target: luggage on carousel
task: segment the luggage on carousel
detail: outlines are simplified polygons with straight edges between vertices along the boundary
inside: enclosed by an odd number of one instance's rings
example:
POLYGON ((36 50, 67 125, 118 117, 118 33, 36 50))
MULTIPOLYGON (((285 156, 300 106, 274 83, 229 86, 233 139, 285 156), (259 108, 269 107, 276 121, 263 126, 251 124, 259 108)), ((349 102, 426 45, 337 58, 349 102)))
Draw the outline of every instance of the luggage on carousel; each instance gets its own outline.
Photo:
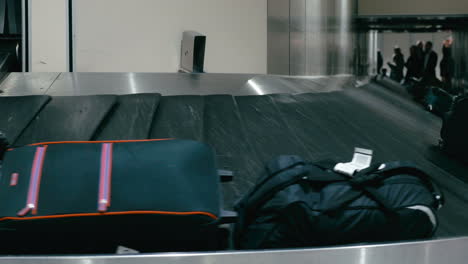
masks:
POLYGON ((453 98, 451 94, 440 88, 432 86, 428 88, 428 92, 425 97, 425 101, 424 103, 427 109, 432 112, 440 116, 442 116, 449 111, 451 107, 453 102, 453 98))
POLYGON ((450 154, 457 156, 460 160, 468 161, 468 95, 456 97, 451 110, 445 115, 441 132, 441 139, 440 144, 443 150, 450 154))
POLYGON ((258 183, 236 206, 239 216, 235 228, 234 237, 235 247, 243 249, 280 248, 322 246, 352 243, 394 241, 428 238, 432 236, 437 227, 436 211, 443 205, 441 194, 425 172, 410 163, 402 162, 395 162, 373 165, 350 176, 333 171, 334 163, 327 162, 315 164, 307 162, 296 156, 282 156, 269 163, 263 176, 259 179, 258 183))
POLYGON ((74 253, 112 253, 120 246, 144 252, 159 251, 212 250, 216 249, 221 206, 220 189, 220 178, 216 169, 214 152, 207 146, 199 142, 183 140, 144 140, 139 141, 71 142, 41 143, 7 150, 3 159, 0 192, 0 252, 9 254, 74 253))

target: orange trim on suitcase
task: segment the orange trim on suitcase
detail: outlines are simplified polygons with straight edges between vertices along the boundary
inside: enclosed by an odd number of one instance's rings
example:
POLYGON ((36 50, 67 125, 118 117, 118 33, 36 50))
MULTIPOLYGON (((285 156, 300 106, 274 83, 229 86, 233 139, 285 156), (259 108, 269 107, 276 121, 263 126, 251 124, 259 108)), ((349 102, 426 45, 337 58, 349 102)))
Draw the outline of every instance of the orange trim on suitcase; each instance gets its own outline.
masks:
POLYGON ((202 215, 207 216, 217 221, 218 217, 211 213, 205 212, 177 212, 155 211, 129 211, 127 212, 117 212, 95 213, 69 214, 59 215, 42 216, 24 217, 6 217, 0 218, 0 221, 11 220, 33 220, 65 218, 79 217, 102 216, 106 216, 129 215, 170 215, 183 216, 198 215, 202 215))
POLYGON ((136 140, 118 140, 98 141, 64 141, 50 142, 46 142, 36 143, 28 145, 29 146, 49 145, 60 144, 91 144, 110 143, 123 143, 142 142, 147 142, 162 141, 175 140, 172 138, 168 138, 166 139, 156 139, 136 140))

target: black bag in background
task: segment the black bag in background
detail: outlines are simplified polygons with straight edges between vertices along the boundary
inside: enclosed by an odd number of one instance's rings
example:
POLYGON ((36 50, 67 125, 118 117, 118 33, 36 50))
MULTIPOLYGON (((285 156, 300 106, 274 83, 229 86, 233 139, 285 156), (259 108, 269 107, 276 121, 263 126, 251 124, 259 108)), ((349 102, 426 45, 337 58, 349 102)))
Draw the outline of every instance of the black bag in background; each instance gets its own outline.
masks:
POLYGON ((441 133, 441 146, 443 150, 452 155, 456 156, 461 159, 468 162, 468 96, 464 95, 459 97, 455 99, 454 103, 450 112, 446 114, 444 119, 442 128, 441 133))
POLYGON ((239 217, 234 229, 234 243, 238 249, 255 249, 323 246, 354 243, 410 240, 428 238, 432 236, 437 227, 436 211, 442 206, 442 195, 432 183, 426 173, 409 163, 397 162, 375 165, 358 173, 354 177, 338 174, 328 169, 334 166, 319 166, 307 163, 297 156, 282 156, 268 164, 265 174, 258 183, 236 206, 239 217))
POLYGON ((425 97, 425 101, 424 104, 427 109, 431 112, 435 113, 437 115, 442 116, 444 115, 450 110, 453 103, 453 98, 451 94, 440 88, 436 87, 429 87, 428 92, 425 97))

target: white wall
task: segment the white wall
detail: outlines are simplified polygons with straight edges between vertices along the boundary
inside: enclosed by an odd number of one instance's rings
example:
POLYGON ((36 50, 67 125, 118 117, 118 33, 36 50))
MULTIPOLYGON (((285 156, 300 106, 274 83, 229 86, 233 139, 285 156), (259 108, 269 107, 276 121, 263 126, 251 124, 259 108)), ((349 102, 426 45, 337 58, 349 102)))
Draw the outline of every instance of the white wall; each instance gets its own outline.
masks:
POLYGON ((31 42, 31 70, 37 72, 59 72, 68 70, 68 12, 67 1, 63 0, 27 0, 30 2, 31 26, 30 30, 31 42))
POLYGON ((75 29, 75 71, 123 72, 175 72, 179 69, 180 51, 180 44, 183 30, 194 30, 207 35, 205 66, 205 72, 244 73, 267 73, 267 0, 105 0, 74 0, 75 29))
POLYGON ((408 15, 423 14, 429 15, 438 14, 468 14, 468 0, 359 0, 359 15, 400 15, 404 14, 408 15))

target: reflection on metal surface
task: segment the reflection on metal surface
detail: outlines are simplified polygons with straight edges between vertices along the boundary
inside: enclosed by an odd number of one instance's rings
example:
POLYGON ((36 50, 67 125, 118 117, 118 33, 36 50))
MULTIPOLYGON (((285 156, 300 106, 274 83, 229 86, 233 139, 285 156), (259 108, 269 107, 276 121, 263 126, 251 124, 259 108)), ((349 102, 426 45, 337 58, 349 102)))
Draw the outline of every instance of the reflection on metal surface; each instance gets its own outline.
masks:
POLYGON ((8 96, 31 95, 41 95, 45 94, 55 81, 59 77, 60 73, 10 73, 7 78, 1 82, 0 86, 0 90, 2 90, 1 96, 8 96))
POLYGON ((290 15, 290 11, 289 0, 268 0, 268 37, 267 50, 268 54, 267 58, 268 72, 270 74, 290 75, 290 36, 289 31, 290 23, 289 19, 290 15))
POLYGON ((54 96, 64 96, 110 94, 160 93, 164 95, 203 95, 218 94, 241 95, 260 95, 276 93, 292 93, 325 92, 343 89, 355 77, 348 75, 306 77, 300 77, 265 75, 228 74, 201 74, 167 73, 162 74, 154 73, 64 73, 60 74, 36 73, 32 74, 12 73, 0 87, 5 88, 5 95, 23 95, 46 94, 54 96))
POLYGON ((338 4, 337 9, 338 10, 336 18, 339 22, 334 22, 339 25, 338 36, 338 41, 339 45, 338 50, 338 58, 337 62, 336 71, 332 74, 343 74, 352 72, 351 65, 351 53, 352 55, 354 45, 351 31, 352 17, 358 11, 353 9, 355 5, 353 0, 339 0, 337 4, 338 4))
POLYGON ((131 93, 132 94, 138 93, 136 92, 138 91, 135 79, 135 77, 134 73, 129 73, 129 79, 128 77, 129 82, 129 86, 131 93))
POLYGON ((465 93, 468 92, 468 32, 465 28, 464 32, 463 30, 454 32, 453 52, 452 51, 455 62, 454 87, 460 89, 460 90, 464 89, 465 93))
POLYGON ((367 62, 368 68, 366 74, 373 75, 377 74, 377 64, 378 58, 377 54, 378 50, 378 31, 374 30, 372 30, 367 33, 369 37, 368 52, 369 50, 369 59, 368 64, 367 62))
POLYGON ((178 95, 182 94, 191 95, 218 94, 228 94, 232 91, 236 91, 255 75, 243 74, 197 74, 175 73, 63 73, 52 86, 48 92, 49 95, 60 96, 83 95, 110 94, 152 93, 160 93, 164 95, 178 95))
POLYGON ((255 79, 252 79, 248 81, 247 84, 249 86, 255 91, 257 95, 264 95, 264 94, 260 86, 256 83, 255 79))
POLYGON ((268 94, 287 93, 294 94, 315 92, 315 93, 336 91, 341 90, 351 85, 355 77, 348 75, 338 75, 336 76, 299 77, 285 76, 258 76, 248 81, 246 85, 236 92, 236 95, 252 95, 250 94, 259 95, 268 94))
POLYGON ((366 252, 367 254, 367 248, 361 248, 360 250, 360 254, 359 259, 360 257, 359 264, 363 264, 367 263, 367 257, 366 252))
POLYGON ((327 41, 326 16, 327 12, 326 7, 326 1, 318 0, 308 0, 306 6, 306 28, 306 41, 307 41, 305 57, 306 57, 306 73, 310 75, 322 75, 327 74, 328 70, 327 69, 327 41))
POLYGON ((147 255, 105 256, 29 257, 6 257, 0 258, 0 264, 6 263, 11 264, 53 264, 57 263, 66 264, 100 264, 109 263, 156 264, 163 263, 184 264, 195 264, 218 263, 222 264, 241 263, 286 263, 290 264, 317 263, 356 264, 439 264, 443 263, 456 264, 465 264, 468 257, 468 238, 454 238, 456 239, 436 240, 421 242, 343 247, 291 250, 269 251, 257 251, 241 252, 235 251, 212 253, 178 253, 147 255))
POLYGON ((306 0, 290 0, 290 64, 290 75, 298 75, 302 76, 306 75, 306 50, 307 46, 306 37, 306 33, 307 29, 306 24, 306 19, 307 15, 306 10, 306 0))
POLYGON ((354 51, 354 55, 352 67, 353 69, 353 73, 358 76, 362 76, 375 75, 377 72, 377 62, 378 40, 378 32, 374 30, 368 31, 364 31, 358 30, 355 36, 357 45, 354 51))

